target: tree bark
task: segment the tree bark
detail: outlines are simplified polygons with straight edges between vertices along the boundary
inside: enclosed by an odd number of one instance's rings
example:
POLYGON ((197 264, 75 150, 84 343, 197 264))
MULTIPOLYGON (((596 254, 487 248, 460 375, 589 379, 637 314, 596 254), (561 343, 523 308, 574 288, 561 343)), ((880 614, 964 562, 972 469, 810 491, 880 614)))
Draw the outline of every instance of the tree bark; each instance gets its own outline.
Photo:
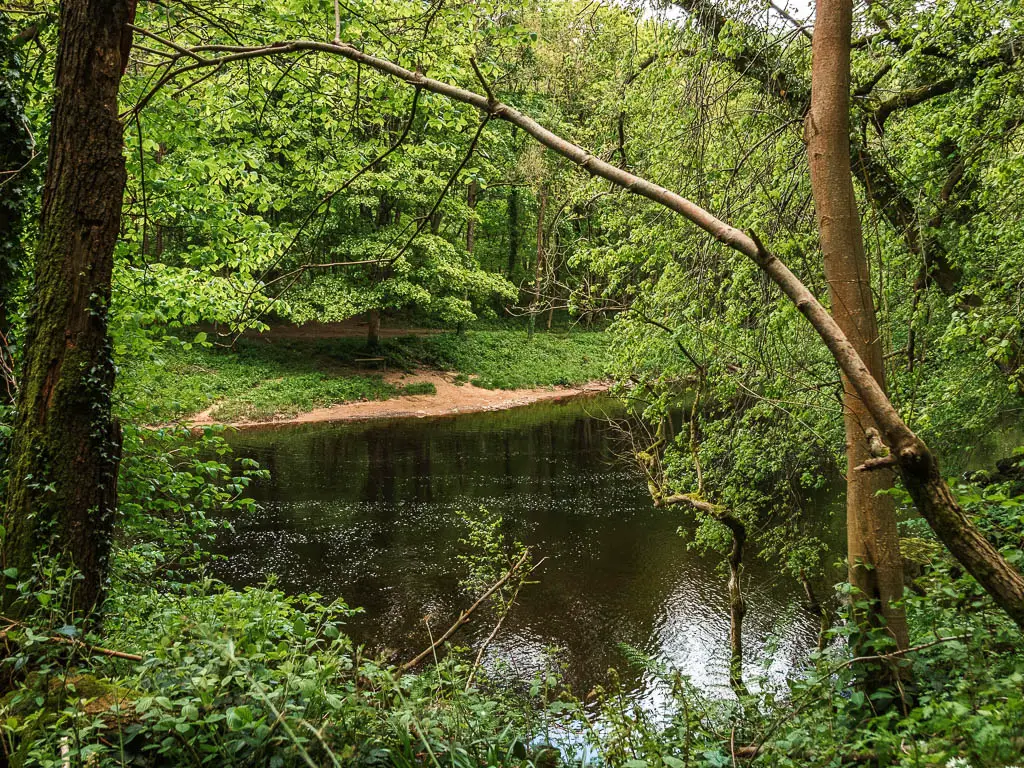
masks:
MULTIPOLYGON (((7 499, 4 514, 7 535, 3 549, 3 568, 17 568, 16 581, 40 578, 37 557, 54 556, 59 567, 75 569, 81 576, 64 585, 62 609, 77 617, 89 616, 101 603, 116 509, 116 486, 120 449, 120 427, 110 414, 114 369, 107 323, 114 249, 118 233, 126 175, 117 96, 131 41, 129 24, 134 4, 128 0, 66 0, 61 5, 55 100, 41 213, 34 304, 28 326, 22 384, 18 396, 7 499)), ((2 584, 4 612, 17 618, 29 611, 30 604, 17 600, 18 593, 2 584)))
POLYGON ((542 185, 539 195, 537 220, 536 243, 535 276, 533 293, 530 310, 529 327, 529 335, 532 336, 535 330, 537 314, 539 310, 541 288, 545 259, 545 233, 544 226, 547 198, 547 189, 542 185))
POLYGON ((509 238, 508 261, 507 278, 512 281, 517 262, 520 244, 520 229, 519 216, 520 212, 519 201, 519 193, 517 187, 512 187, 509 192, 508 205, 508 226, 509 238))
MULTIPOLYGON (((852 26, 852 0, 818 0, 813 40, 811 106, 805 123, 813 195, 826 276, 829 287, 833 317, 884 393, 886 385, 883 359, 860 220, 852 180, 849 139, 850 41, 852 26)), ((866 610, 853 610, 862 631, 885 626, 900 650, 909 646, 908 630, 904 611, 896 605, 903 595, 903 576, 894 502, 890 496, 877 494, 892 487, 891 471, 860 472, 855 469, 872 457, 864 430, 878 428, 864 403, 844 374, 844 414, 847 462, 847 517, 849 581, 854 590, 853 605, 867 603, 866 610)), ((857 655, 870 655, 863 648, 857 655)))
POLYGON ((367 346, 371 349, 375 349, 379 347, 380 339, 380 330, 381 320, 379 310, 370 310, 367 315, 368 319, 367 346))

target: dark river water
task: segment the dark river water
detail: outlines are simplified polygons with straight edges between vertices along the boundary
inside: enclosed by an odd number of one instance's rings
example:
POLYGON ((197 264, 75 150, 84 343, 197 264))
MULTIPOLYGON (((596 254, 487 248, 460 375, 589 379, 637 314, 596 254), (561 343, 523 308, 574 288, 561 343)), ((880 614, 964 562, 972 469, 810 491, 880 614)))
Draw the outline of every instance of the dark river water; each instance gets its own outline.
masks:
MULTIPOLYGON (((637 701, 656 706, 662 690, 650 676, 630 666, 620 644, 627 644, 681 671, 706 691, 728 695, 728 617, 721 557, 696 555, 676 530, 687 521, 681 512, 654 508, 640 475, 616 456, 616 442, 601 417, 605 401, 589 399, 441 419, 410 419, 350 425, 327 424, 241 432, 230 438, 238 454, 256 458, 273 478, 254 490, 261 511, 240 518, 218 541, 217 575, 236 587, 261 583, 272 573, 286 592, 316 592, 366 609, 347 626, 355 641, 404 661, 430 644, 425 616, 436 637, 473 601, 457 584, 464 571, 457 558, 466 532, 459 514, 484 508, 502 514, 507 535, 530 545, 537 558, 548 558, 535 574, 538 583, 526 586, 486 659, 490 670, 525 678, 556 663, 579 694, 606 680, 609 667, 616 667, 637 701)), ((817 622, 802 609, 797 584, 770 564, 750 562, 743 578, 749 607, 745 624, 746 672, 780 679, 798 667, 816 640, 817 622)), ((494 617, 483 612, 457 638, 461 645, 474 645, 490 632, 494 617)))

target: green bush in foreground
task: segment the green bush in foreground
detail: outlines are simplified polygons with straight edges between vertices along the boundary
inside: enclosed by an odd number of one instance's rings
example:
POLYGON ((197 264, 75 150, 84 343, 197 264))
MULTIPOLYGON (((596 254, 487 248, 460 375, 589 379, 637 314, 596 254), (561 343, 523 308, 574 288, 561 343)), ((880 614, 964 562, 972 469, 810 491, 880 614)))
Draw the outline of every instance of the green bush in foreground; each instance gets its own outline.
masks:
MULTIPOLYGON (((180 443, 184 433, 130 432, 121 482, 124 516, 105 623, 94 637, 53 612, 51 595, 64 581, 57 575, 24 591, 37 610, 29 623, 2 623, 0 678, 8 691, 0 701, 0 751, 14 768, 81 766, 569 766, 622 766, 626 768, 757 765, 787 767, 865 765, 993 768, 1024 763, 1024 653, 1018 631, 974 582, 935 546, 921 520, 910 518, 903 533, 914 536, 921 568, 905 598, 914 649, 905 656, 913 682, 901 689, 862 690, 848 648, 848 623, 831 629, 824 651, 809 656, 804 671, 780 685, 764 677, 746 680, 751 696, 738 700, 696 690, 681 674, 636 652, 630 655, 665 692, 656 710, 639 706, 610 670, 607 683, 583 697, 561 685, 554 663, 530 680, 511 685, 475 666, 474 653, 451 648, 438 649, 439 663, 411 674, 366 654, 343 633, 352 608, 311 595, 289 597, 269 586, 238 591, 202 577, 202 553, 188 542, 212 534, 203 510, 245 510, 244 490, 254 466, 233 467, 216 430, 211 429, 195 444, 180 443)), ((962 502, 1009 558, 1020 563, 1024 538, 1024 494, 1017 466, 1000 477, 956 486, 962 502)), ((493 562, 509 556, 496 542, 501 521, 483 513, 467 518, 470 574, 472 592, 494 577, 493 562)))
MULTIPOLYGON (((554 673, 541 673, 524 689, 501 687, 485 678, 466 688, 472 654, 443 653, 439 665, 408 675, 361 654, 343 634, 349 608, 342 603, 324 604, 314 596, 289 598, 269 587, 238 592, 205 580, 163 592, 116 593, 103 641, 142 653, 142 662, 112 658, 59 644, 23 628, 9 633, 19 650, 8 663, 25 660, 34 671, 0 703, 0 731, 13 766, 149 766, 250 765, 529 766, 578 765, 645 767, 732 766, 735 752, 744 764, 792 767, 857 765, 930 766, 1007 766, 1024 753, 1024 662, 1013 631, 989 605, 972 614, 955 609, 965 595, 910 600, 910 612, 921 631, 918 644, 935 643, 913 654, 914 702, 905 708, 892 700, 894 691, 860 694, 841 645, 813 660, 805 675, 780 691, 761 681, 761 691, 744 703, 702 694, 678 674, 647 661, 648 674, 661 678, 666 694, 664 708, 654 712, 639 707, 619 685, 615 675, 583 701, 561 687, 554 673)), ((952 592, 968 586, 942 566, 928 577, 952 592)))

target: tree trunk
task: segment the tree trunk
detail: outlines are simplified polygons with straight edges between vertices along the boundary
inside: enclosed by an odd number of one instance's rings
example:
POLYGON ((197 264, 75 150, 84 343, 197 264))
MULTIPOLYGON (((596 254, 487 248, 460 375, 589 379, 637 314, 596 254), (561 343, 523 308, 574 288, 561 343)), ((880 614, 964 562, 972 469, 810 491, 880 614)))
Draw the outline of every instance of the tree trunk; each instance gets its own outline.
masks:
POLYGON ((746 611, 746 607, 741 588, 741 575, 743 552, 746 539, 746 530, 744 525, 739 519, 728 513, 723 513, 717 519, 728 527, 732 535, 732 542, 729 559, 730 573, 728 584, 730 611, 730 685, 738 697, 749 696, 749 691, 744 683, 742 665, 743 659, 742 624, 746 611))
MULTIPOLYGON (((132 39, 128 28, 134 5, 130 0, 66 0, 61 4, 56 93, 41 213, 34 304, 29 322, 10 462, 10 477, 4 519, 8 531, 3 550, 3 568, 17 568, 17 581, 40 576, 36 557, 53 555, 61 568, 74 568, 81 576, 64 585, 61 608, 78 617, 88 616, 100 605, 114 524, 121 430, 110 413, 114 368, 107 324, 114 247, 117 240, 126 175, 117 94, 132 39)), ((5 614, 23 616, 31 606, 17 600, 17 591, 2 589, 5 614)))
MULTIPOLYGON (((805 124, 813 191, 826 276, 829 286, 833 317, 884 393, 885 385, 884 364, 870 284, 870 277, 852 179, 849 142, 850 39, 852 24, 852 0, 818 0, 813 42, 811 107, 805 124)), ((862 630, 885 626, 900 650, 908 647, 908 629, 903 609, 895 605, 903 596, 903 576, 894 504, 890 496, 877 494, 892 487, 891 471, 861 472, 855 469, 872 457, 864 430, 878 428, 863 401, 844 374, 844 413, 847 461, 847 516, 849 576, 855 605, 867 603, 866 609, 853 611, 862 630)), ((867 655, 867 649, 860 649, 857 655, 867 655)))
POLYGON ((508 220, 509 242, 507 275, 509 280, 512 280, 516 266, 520 244, 520 227, 519 218, 520 212, 518 188, 512 187, 509 194, 508 203, 508 220))
POLYGON ((368 315, 367 348, 374 349, 379 348, 380 338, 380 328, 381 320, 379 310, 369 310, 368 315))
POLYGON ((476 222, 476 210, 478 198, 479 186, 476 181, 472 181, 468 186, 467 191, 467 205, 469 210, 469 214, 467 218, 466 241, 466 252, 473 255, 475 244, 476 222))
POLYGON ((544 226, 547 198, 547 190, 542 185, 539 197, 537 220, 536 243, 535 276, 533 294, 530 308, 529 329, 529 334, 532 338, 535 329, 537 313, 539 312, 540 296, 545 260, 545 245, 544 226))

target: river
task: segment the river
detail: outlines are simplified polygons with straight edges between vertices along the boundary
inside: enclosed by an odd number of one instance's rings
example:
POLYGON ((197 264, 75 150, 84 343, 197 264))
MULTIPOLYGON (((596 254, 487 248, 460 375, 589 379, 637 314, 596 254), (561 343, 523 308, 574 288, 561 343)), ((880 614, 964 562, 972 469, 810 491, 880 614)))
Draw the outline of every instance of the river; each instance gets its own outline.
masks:
MULTIPOLYGON (((435 637, 473 600, 458 587, 462 570, 457 559, 465 529, 459 514, 485 508, 503 515, 506 535, 525 542, 544 563, 536 573, 537 583, 526 586, 485 660, 489 670, 522 679, 555 665, 579 694, 607 681, 607 669, 617 667, 630 694, 641 705, 656 707, 664 692, 654 676, 629 664, 622 643, 677 669, 709 693, 728 695, 728 617, 721 557, 697 555, 677 531, 687 520, 682 511, 654 508, 641 475, 616 456, 617 442, 604 420, 605 399, 587 398, 456 417, 349 424, 321 424, 239 432, 230 437, 237 454, 259 460, 272 479, 253 488, 259 512, 241 517, 217 541, 216 575, 235 586, 256 585, 274 573, 279 587, 289 593, 314 592, 366 609, 346 629, 358 643, 402 661, 430 644, 427 621, 435 637)), ((781 680, 799 666, 816 642, 817 622, 802 609, 798 585, 776 567, 750 559, 743 574, 749 613, 745 621, 746 673, 781 680)), ((493 617, 481 612, 456 639, 463 646, 478 643, 492 629, 493 617)))

